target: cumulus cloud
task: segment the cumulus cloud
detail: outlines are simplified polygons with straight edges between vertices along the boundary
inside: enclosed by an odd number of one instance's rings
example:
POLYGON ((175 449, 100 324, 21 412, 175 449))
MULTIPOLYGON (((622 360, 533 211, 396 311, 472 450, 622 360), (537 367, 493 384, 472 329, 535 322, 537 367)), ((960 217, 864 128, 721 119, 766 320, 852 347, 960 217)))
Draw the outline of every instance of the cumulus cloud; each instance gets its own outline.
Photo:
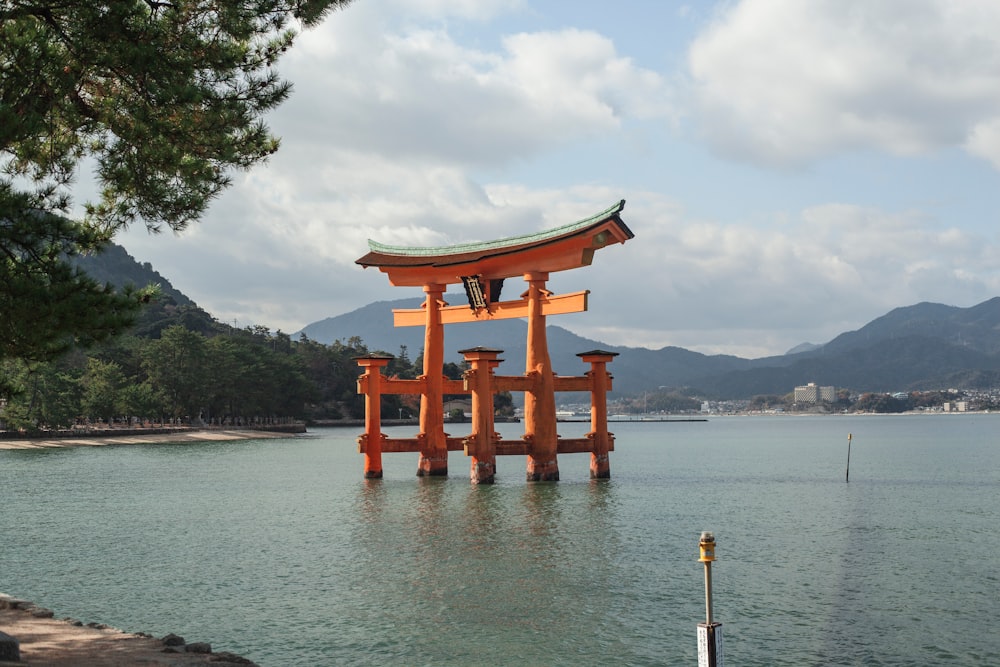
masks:
POLYGON ((693 43, 688 54, 694 109, 703 136, 722 154, 773 165, 793 165, 843 151, 871 148, 905 156, 959 145, 997 164, 1000 159, 996 128, 1000 120, 1000 42, 995 37, 995 27, 1000 24, 1000 5, 992 0, 917 0, 901 3, 861 0, 746 0, 727 6, 693 43))
MULTIPOLYGON (((673 345, 703 352, 757 357, 784 351, 803 341, 824 342, 898 306, 927 300, 971 305, 1000 293, 1000 258, 995 239, 982 238, 916 211, 888 211, 848 204, 816 205, 764 225, 693 219, 680 202, 657 192, 632 192, 622 215, 638 236, 624 245, 609 246, 597 253, 591 266, 552 275, 549 286, 556 293, 590 289, 591 312, 564 316, 552 323, 609 344, 652 347, 673 345)), ((254 200, 231 192, 220 203, 221 214, 235 218, 244 214, 248 227, 245 234, 212 220, 179 237, 126 244, 142 259, 144 243, 177 245, 155 267, 223 321, 255 322, 292 332, 312 321, 351 310, 371 301, 420 296, 420 290, 393 288, 376 270, 362 270, 352 262, 366 251, 366 237, 416 245, 440 245, 461 240, 442 236, 438 229, 461 229, 472 216, 481 222, 480 239, 553 227, 586 217, 614 203, 622 192, 613 186, 542 189, 502 183, 468 186, 476 195, 462 206, 443 203, 456 195, 452 178, 427 178, 423 197, 304 202, 267 209, 254 200), (428 223, 399 226, 399 220, 422 220, 428 223)))
POLYGON ((626 221, 634 220, 637 238, 619 249, 608 249, 575 279, 591 288, 595 312, 566 327, 601 341, 649 347, 674 345, 708 353, 737 353, 750 358, 780 352, 803 342, 824 342, 896 307, 926 300, 971 305, 1000 293, 1000 268, 995 241, 955 228, 941 226, 940 222, 916 211, 888 211, 846 204, 828 204, 807 208, 784 220, 774 220, 770 225, 730 224, 693 220, 676 204, 644 192, 637 206, 626 210, 626 221))
MULTIPOLYGON (((304 325, 379 300, 418 296, 421 290, 392 288, 382 274, 355 266, 371 238, 387 243, 432 247, 532 232, 582 219, 626 198, 624 217, 637 239, 599 251, 592 266, 552 276, 550 288, 557 292, 590 289, 592 310, 552 322, 604 342, 761 356, 785 350, 803 341, 821 342, 901 305, 927 300, 970 305, 1000 293, 997 239, 977 236, 914 207, 859 205, 832 196, 790 212, 755 210, 753 220, 724 220, 693 214, 681 194, 632 175, 607 180, 513 177, 518 165, 564 166, 579 146, 649 135, 640 125, 671 122, 677 104, 669 73, 656 73, 621 54, 612 37, 584 28, 512 32, 489 39, 468 38, 466 21, 485 21, 504 12, 530 11, 517 2, 364 0, 305 34, 281 65, 281 74, 297 84, 292 97, 269 121, 284 143, 269 164, 245 174, 214 204, 207 219, 180 235, 151 239, 137 229, 120 240, 140 261, 147 261, 219 319, 295 331, 304 325)), ((748 0, 729 7, 694 41, 690 53, 693 117, 718 151, 757 162, 791 164, 854 148, 873 148, 904 154, 957 145, 1000 165, 1000 69, 995 44, 975 28, 993 24, 988 4, 913 1, 895 23, 879 13, 882 3, 830 0, 804 4, 793 0, 748 0)), ((652 141, 645 153, 679 171, 692 167, 652 141)))
MULTIPOLYGON (((366 0, 334 14, 319 27, 306 31, 278 66, 282 76, 296 83, 292 97, 268 119, 282 141, 281 149, 269 163, 243 175, 213 206, 207 219, 174 239, 147 239, 141 230, 133 230, 119 240, 142 260, 157 255, 156 268, 221 319, 268 323, 287 331, 376 299, 409 296, 390 290, 380 274, 361 278, 354 260, 366 252, 368 237, 387 243, 435 246, 539 230, 553 214, 528 198, 518 200, 490 190, 474 171, 496 169, 540 155, 554 147, 617 131, 625 119, 669 114, 668 89, 661 76, 618 54, 611 39, 592 31, 575 29, 503 35, 491 48, 461 44, 453 36, 454 22, 487 20, 501 13, 523 11, 522 2, 449 0, 413 4, 389 0, 366 0)), ((619 197, 611 197, 590 211, 578 206, 580 218, 605 208, 619 197)), ((553 225, 575 220, 557 217, 553 225)))
POLYGON ((467 166, 495 166, 528 158, 565 143, 615 130, 629 116, 645 117, 669 113, 669 95, 661 76, 619 55, 610 39, 595 32, 570 28, 555 32, 519 33, 502 37, 500 50, 473 48, 457 43, 445 26, 425 23, 396 24, 386 13, 370 10, 356 14, 345 12, 303 37, 282 67, 292 81, 309 81, 309 86, 298 86, 295 99, 275 114, 275 125, 283 127, 287 145, 310 133, 312 140, 301 147, 330 145, 390 156, 397 162, 432 160, 467 166))
POLYGON ((965 143, 965 147, 969 152, 990 162, 996 169, 1000 171, 1000 118, 985 121, 974 126, 971 131, 965 143))

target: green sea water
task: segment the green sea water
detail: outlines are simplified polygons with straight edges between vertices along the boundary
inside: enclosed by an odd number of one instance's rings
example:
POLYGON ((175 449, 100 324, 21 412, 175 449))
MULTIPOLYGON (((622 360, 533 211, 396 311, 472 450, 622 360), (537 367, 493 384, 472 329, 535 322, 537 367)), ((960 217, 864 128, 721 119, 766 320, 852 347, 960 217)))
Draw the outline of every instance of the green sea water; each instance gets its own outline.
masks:
MULTIPOLYGON (((416 455, 386 454, 384 480, 365 481, 353 429, 322 429, 303 437, 242 442, 0 451, 0 591, 35 601, 63 615, 160 636, 171 632, 246 656, 262 665, 696 665, 696 625, 704 619, 703 567, 697 560, 700 531, 715 532, 718 559, 713 567, 714 615, 723 625, 726 665, 995 665, 1000 657, 1000 415, 913 416, 730 417, 701 422, 611 424, 616 436, 609 481, 590 481, 587 455, 562 456, 560 483, 526 484, 524 457, 501 457, 496 485, 476 487, 468 483, 468 458, 452 452, 449 479, 416 478, 416 455), (845 482, 848 432, 853 434, 849 483, 845 482)), ((559 424, 562 436, 578 437, 587 424, 559 424)), ((519 437, 520 424, 499 425, 506 437, 519 437)), ((468 426, 454 425, 452 435, 466 434, 468 426)), ((410 427, 389 434, 413 435, 410 427)))

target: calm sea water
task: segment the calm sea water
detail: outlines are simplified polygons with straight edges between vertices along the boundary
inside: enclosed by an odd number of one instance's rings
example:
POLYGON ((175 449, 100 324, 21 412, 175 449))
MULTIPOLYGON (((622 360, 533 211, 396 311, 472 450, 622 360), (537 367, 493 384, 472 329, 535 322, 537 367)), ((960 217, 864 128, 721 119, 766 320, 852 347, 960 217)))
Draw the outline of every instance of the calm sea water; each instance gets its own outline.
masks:
MULTIPOLYGON (((474 487, 468 483, 468 460, 453 452, 448 480, 416 478, 416 455, 385 455, 385 480, 365 482, 353 430, 320 430, 307 437, 219 444, 157 445, 0 452, 0 590, 48 606, 61 615, 159 635, 171 632, 249 657, 263 665, 696 665, 696 625, 704 619, 703 567, 697 560, 699 533, 715 531, 718 559, 713 567, 714 615, 723 625, 727 665, 1000 665, 1000 415, 892 417, 737 417, 685 423, 617 423, 611 481, 590 482, 587 455, 563 455, 559 484, 526 484, 523 457, 501 458, 497 485, 474 487), (850 483, 845 483, 848 432, 852 434, 850 483)), ((561 424, 562 436, 579 436, 587 424, 561 424)), ((521 425, 500 425, 507 437, 519 436, 521 425)))

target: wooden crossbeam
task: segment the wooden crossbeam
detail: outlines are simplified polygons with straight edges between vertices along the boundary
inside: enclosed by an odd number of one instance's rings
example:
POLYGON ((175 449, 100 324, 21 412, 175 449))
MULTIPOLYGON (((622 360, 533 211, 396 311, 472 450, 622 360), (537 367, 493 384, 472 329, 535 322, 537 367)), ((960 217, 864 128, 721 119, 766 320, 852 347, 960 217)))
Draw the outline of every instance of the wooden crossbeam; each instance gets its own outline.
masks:
MULTIPOLYGON (((380 385, 381 394, 420 394, 425 391, 426 381, 422 378, 413 379, 383 378, 380 385)), ((499 391, 532 391, 537 383, 537 379, 533 374, 523 376, 494 376, 494 390, 499 391)), ((554 390, 558 392, 582 392, 591 390, 591 379, 587 376, 554 376, 554 390)), ((443 394, 464 394, 469 393, 469 389, 463 380, 454 380, 446 378, 443 382, 443 394)), ((367 383, 365 376, 360 376, 358 383, 358 392, 363 394, 367 383)), ((611 389, 610 377, 607 389, 611 389)))
MULTIPOLYGON (((381 453, 414 453, 420 451, 420 441, 416 438, 382 438, 381 443, 381 453)), ((557 445, 559 454, 586 453, 593 451, 593 441, 589 438, 559 438, 557 445)), ((501 440, 496 443, 496 456, 513 455, 526 455, 530 452, 528 443, 522 440, 501 440)), ((465 437, 447 437, 447 443, 448 451, 465 451, 465 437)), ((364 442, 359 442, 359 453, 366 453, 367 448, 364 442)), ((609 451, 614 451, 614 438, 609 444, 609 451)))
MULTIPOLYGON (((382 453, 415 453, 420 451, 420 441, 416 438, 383 438, 381 441, 381 449, 382 453)), ((448 451, 463 451, 465 438, 448 437, 446 440, 448 451)), ((359 441, 358 446, 359 453, 366 453, 367 447, 365 442, 359 441)))
MULTIPOLYGON (((474 310, 467 305, 446 306, 440 309, 442 324, 524 318, 528 317, 529 304, 527 298, 514 301, 499 302, 491 304, 487 307, 474 310)), ((542 300, 542 314, 547 316, 587 311, 589 290, 578 292, 560 295, 549 295, 542 300)), ((417 309, 393 309, 395 327, 412 326, 424 326, 426 322, 426 310, 422 307, 417 309)))
POLYGON ((554 391, 559 392, 584 392, 592 390, 591 378, 587 376, 554 376, 553 380, 554 386, 554 391))
POLYGON ((500 392, 504 391, 515 392, 522 392, 533 391, 540 382, 537 372, 529 375, 519 376, 494 376, 493 384, 495 391, 500 392))
MULTIPOLYGON (((426 390, 426 380, 423 376, 415 379, 383 378, 380 385, 380 394, 423 394, 426 390)), ((442 383, 443 394, 458 394, 469 393, 464 385, 464 381, 445 378, 442 383)), ((364 393, 367 383, 365 376, 360 376, 358 383, 358 393, 364 393)))

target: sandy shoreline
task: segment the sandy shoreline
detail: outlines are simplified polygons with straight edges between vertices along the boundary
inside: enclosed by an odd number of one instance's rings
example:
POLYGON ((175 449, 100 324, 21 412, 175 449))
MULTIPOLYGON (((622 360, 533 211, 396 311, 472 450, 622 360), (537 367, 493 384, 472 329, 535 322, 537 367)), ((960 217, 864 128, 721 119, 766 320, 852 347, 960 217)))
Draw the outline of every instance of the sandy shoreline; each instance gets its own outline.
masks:
POLYGON ((174 431, 157 429, 146 434, 138 430, 129 430, 127 434, 112 435, 105 431, 95 437, 84 434, 68 437, 46 438, 0 438, 0 450, 39 449, 136 444, 177 443, 238 440, 294 437, 295 433, 241 429, 229 429, 225 430, 213 429, 179 429, 174 431))
MULTIPOLYGON (((102 625, 92 624, 86 625, 71 619, 55 619, 53 611, 0 593, 0 631, 18 642, 19 662, 0 660, 1 665, 25 665, 31 667, 121 667, 129 666, 180 667, 211 664, 223 667, 230 665, 254 666, 254 662, 227 652, 214 653, 208 643, 186 644, 182 638, 171 635, 158 639, 142 633, 129 633, 102 625)), ((0 634, 0 640, 7 639, 0 634)))

